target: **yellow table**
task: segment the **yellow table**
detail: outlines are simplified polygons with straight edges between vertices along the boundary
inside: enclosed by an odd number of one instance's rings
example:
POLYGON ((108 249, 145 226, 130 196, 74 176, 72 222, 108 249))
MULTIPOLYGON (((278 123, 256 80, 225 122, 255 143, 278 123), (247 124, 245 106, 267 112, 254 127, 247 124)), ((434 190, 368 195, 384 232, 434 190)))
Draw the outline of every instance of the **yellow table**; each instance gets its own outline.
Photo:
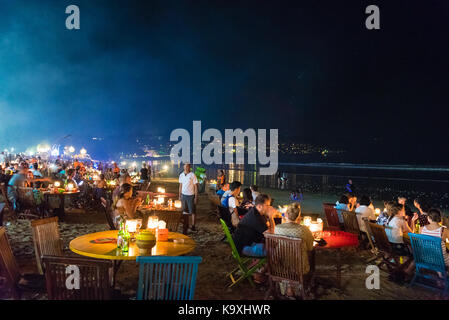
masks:
MULTIPOLYGON (((112 260, 114 268, 111 281, 114 288, 115 284, 115 275, 123 261, 136 260, 137 256, 141 255, 135 242, 130 242, 129 250, 126 254, 117 249, 116 243, 92 243, 93 240, 101 238, 117 238, 117 230, 106 231, 88 234, 78 237, 72 240, 69 245, 70 250, 80 255, 94 258, 112 260)), ((158 241, 156 244, 147 255, 156 256, 160 255, 175 256, 183 255, 192 251, 195 247, 195 241, 189 237, 180 233, 169 232, 168 241, 158 241)))
MULTIPOLYGON (((135 260, 137 256, 141 255, 135 242, 130 242, 129 250, 126 254, 117 249, 116 243, 106 243, 102 244, 96 243, 92 243, 93 240, 101 238, 117 238, 118 230, 109 230, 85 235, 78 237, 71 241, 69 245, 70 250, 80 255, 101 259, 114 260, 135 260)), ((192 251, 195 247, 195 241, 189 237, 180 233, 169 232, 168 241, 158 241, 151 251, 148 255, 156 256, 158 255, 177 256, 186 254, 192 251), (177 240, 184 241, 181 243, 174 243, 175 238, 177 240)))

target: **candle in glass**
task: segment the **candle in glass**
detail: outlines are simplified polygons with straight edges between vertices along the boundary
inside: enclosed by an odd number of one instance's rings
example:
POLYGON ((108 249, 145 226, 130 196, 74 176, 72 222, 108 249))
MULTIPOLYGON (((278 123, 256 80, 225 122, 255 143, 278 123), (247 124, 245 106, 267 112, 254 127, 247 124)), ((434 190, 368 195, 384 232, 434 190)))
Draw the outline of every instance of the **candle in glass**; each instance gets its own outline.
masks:
POLYGON ((176 208, 181 208, 182 206, 181 201, 179 200, 175 200, 174 205, 176 208))
POLYGON ((305 216, 304 219, 304 225, 308 227, 311 225, 312 219, 310 216, 305 216))

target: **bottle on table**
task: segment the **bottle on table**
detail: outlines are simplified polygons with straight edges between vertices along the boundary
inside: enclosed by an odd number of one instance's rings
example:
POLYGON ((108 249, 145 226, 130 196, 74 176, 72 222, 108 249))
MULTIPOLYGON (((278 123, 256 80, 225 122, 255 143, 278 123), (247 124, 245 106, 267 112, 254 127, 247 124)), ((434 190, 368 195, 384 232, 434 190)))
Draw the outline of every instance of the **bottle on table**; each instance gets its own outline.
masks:
POLYGON ((130 234, 126 226, 127 225, 125 225, 123 237, 123 242, 122 251, 124 252, 128 252, 129 248, 130 236, 130 234))
POLYGON ((415 225, 415 233, 418 234, 420 233, 420 223, 418 218, 415 225))
POLYGON ((121 220, 119 230, 117 236, 117 248, 121 250, 123 249, 124 241, 124 222, 125 221, 121 220))

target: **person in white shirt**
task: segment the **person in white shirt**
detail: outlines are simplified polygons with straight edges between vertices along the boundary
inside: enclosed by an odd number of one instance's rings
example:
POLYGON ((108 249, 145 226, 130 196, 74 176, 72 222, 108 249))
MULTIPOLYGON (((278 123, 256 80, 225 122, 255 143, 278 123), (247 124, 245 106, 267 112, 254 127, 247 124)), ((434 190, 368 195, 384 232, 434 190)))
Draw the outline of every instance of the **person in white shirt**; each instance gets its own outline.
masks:
POLYGON ((253 203, 254 205, 255 201, 255 200, 260 193, 258 191, 258 186, 254 185, 251 185, 250 188, 252 193, 253 203))
POLYGON ((230 184, 230 192, 226 194, 226 192, 222 198, 221 205, 229 209, 229 212, 231 217, 231 221, 234 226, 238 226, 237 225, 239 221, 239 216, 237 207, 239 206, 239 202, 237 198, 235 198, 239 195, 241 187, 241 183, 237 181, 235 181, 230 184))
POLYGON ((195 206, 198 200, 198 181, 196 175, 191 171, 191 167, 189 163, 185 163, 184 166, 184 172, 181 173, 179 177, 179 199, 181 200, 183 212, 185 214, 190 214, 192 217, 192 227, 189 229, 192 231, 196 231, 195 220, 195 206))
POLYGON ((369 197, 367 196, 362 196, 359 202, 359 206, 357 207, 355 211, 357 218, 359 226, 360 231, 367 233, 365 232, 367 232, 365 224, 363 220, 365 217, 369 220, 376 220, 375 212, 374 211, 371 207, 371 201, 369 197))
MULTIPOLYGON (((403 234, 413 232, 410 228, 405 219, 405 210, 403 205, 398 203, 392 203, 388 208, 388 213, 389 219, 385 226, 385 231, 389 241, 398 255, 409 255, 408 249, 404 244, 403 238, 403 234)), ((416 220, 417 216, 413 218, 416 220)))

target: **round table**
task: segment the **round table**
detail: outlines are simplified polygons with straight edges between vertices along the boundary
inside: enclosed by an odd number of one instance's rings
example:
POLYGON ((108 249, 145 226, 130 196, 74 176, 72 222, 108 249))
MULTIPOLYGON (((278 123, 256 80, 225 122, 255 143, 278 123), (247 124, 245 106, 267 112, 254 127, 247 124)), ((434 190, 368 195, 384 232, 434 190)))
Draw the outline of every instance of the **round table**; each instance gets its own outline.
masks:
MULTIPOLYGON (((114 265, 114 269, 112 281, 112 286, 115 286, 115 275, 123 261, 136 260, 136 257, 141 255, 135 242, 130 242, 128 252, 124 253, 119 250, 116 243, 93 243, 94 239, 107 238, 117 238, 118 230, 111 230, 83 235, 72 240, 69 245, 70 250, 80 255, 100 259, 112 260, 114 265)), ((170 256, 178 256, 186 254, 194 250, 196 244, 194 240, 187 236, 180 233, 173 232, 169 232, 168 241, 158 241, 151 251, 148 255, 153 256, 163 255, 170 256), (175 239, 182 242, 174 242, 175 239)))
MULTIPOLYGON (((92 243, 93 240, 101 238, 117 238, 118 230, 110 230, 83 235, 72 240, 69 245, 71 251, 84 256, 103 259, 114 260, 135 260, 137 256, 141 255, 135 242, 130 242, 128 253, 122 253, 117 247, 116 243, 92 243)), ((195 241, 189 237, 180 233, 173 232, 169 232, 168 241, 158 241, 151 251, 148 255, 156 256, 158 255, 177 256, 186 254, 192 251, 195 247, 195 241), (173 239, 182 239, 183 243, 175 243, 173 239)))

